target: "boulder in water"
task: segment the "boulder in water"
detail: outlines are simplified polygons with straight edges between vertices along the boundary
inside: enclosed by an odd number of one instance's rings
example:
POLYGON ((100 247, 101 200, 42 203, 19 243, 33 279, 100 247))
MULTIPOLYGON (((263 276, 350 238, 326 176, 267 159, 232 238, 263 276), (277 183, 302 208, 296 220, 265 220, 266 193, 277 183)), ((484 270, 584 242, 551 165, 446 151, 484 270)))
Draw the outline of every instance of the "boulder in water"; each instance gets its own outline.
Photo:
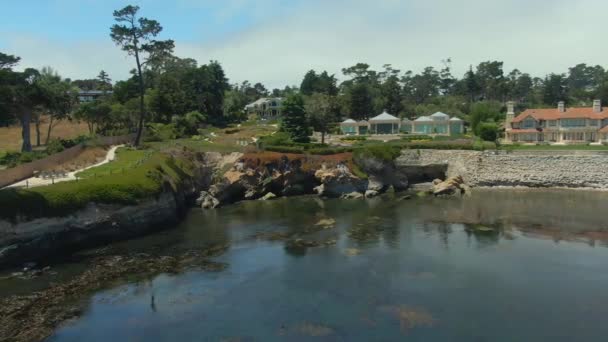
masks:
POLYGON ((433 195, 438 196, 449 196, 460 195, 464 194, 467 188, 462 176, 454 176, 456 177, 451 177, 444 181, 439 183, 434 182, 433 191, 433 195))
POLYGON ((343 199, 360 199, 364 197, 364 196, 362 193, 358 192, 350 192, 352 193, 345 194, 340 197, 343 199))
POLYGON ((269 192, 266 194, 258 200, 265 201, 271 200, 276 198, 278 197, 274 194, 275 193, 270 192, 269 192))

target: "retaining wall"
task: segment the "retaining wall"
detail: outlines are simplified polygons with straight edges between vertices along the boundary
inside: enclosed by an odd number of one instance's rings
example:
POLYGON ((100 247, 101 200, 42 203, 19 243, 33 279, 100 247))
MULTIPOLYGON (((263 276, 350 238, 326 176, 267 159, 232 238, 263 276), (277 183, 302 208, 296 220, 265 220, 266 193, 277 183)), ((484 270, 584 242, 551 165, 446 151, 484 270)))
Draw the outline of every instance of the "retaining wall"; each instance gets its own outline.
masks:
POLYGON ((397 160, 397 165, 447 165, 447 176, 461 175, 470 186, 509 186, 581 188, 608 189, 608 153, 604 151, 515 151, 511 152, 499 151, 486 151, 428 150, 404 150, 397 160))

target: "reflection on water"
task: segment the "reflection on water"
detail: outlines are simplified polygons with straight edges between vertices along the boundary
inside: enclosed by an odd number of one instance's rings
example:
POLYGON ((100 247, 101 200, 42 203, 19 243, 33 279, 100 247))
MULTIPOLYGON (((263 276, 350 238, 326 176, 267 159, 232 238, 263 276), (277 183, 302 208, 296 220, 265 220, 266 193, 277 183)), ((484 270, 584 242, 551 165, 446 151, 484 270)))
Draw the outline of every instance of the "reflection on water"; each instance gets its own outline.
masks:
POLYGON ((225 271, 210 273, 195 271, 174 275, 161 275, 149 281, 122 285, 96 294, 91 298, 89 308, 81 319, 58 330, 50 341, 106 341, 110 340, 159 341, 296 341, 305 340, 334 341, 389 341, 405 339, 416 341, 445 341, 598 340, 608 333, 604 318, 608 312, 608 274, 605 270, 608 230, 603 213, 608 194, 591 191, 478 191, 470 198, 449 200, 428 198, 405 201, 383 198, 366 201, 320 200, 316 198, 285 199, 269 202, 247 202, 209 212, 194 210, 178 229, 111 246, 110 253, 146 251, 166 253, 205 248, 214 244, 230 243, 230 249, 215 260, 230 265, 225 271), (297 254, 289 246, 295 243, 305 245, 297 254))

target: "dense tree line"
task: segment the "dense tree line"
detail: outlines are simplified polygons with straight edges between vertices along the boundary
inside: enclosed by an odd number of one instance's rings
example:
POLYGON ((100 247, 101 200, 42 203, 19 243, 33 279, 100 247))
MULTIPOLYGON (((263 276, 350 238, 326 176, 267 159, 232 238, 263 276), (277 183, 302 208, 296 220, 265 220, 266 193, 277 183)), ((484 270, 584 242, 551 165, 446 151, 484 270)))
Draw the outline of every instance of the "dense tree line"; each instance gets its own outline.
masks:
MULTIPOLYGON (((374 70, 367 64, 361 63, 342 69, 345 80, 339 84, 335 75, 329 75, 326 71, 320 72, 312 70, 306 73, 301 84, 300 91, 304 97, 311 124, 316 121, 316 129, 327 133, 333 126, 326 124, 319 126, 320 122, 348 117, 358 120, 365 120, 380 113, 384 110, 396 116, 412 118, 441 111, 463 118, 469 123, 474 133, 480 134, 479 128, 483 126, 484 132, 489 132, 492 122, 496 128, 506 110, 505 102, 511 100, 516 101, 520 109, 535 107, 554 107, 561 100, 572 106, 589 106, 594 99, 602 99, 606 104, 608 100, 608 72, 603 67, 579 64, 560 74, 550 74, 542 78, 534 77, 517 69, 505 73, 503 61, 487 61, 469 69, 460 79, 452 74, 451 59, 447 59, 442 62, 442 68, 438 69, 430 66, 417 73, 410 71, 402 72, 387 64, 379 71, 374 70)), ((489 137, 493 134, 484 133, 489 137)))
POLYGON ((121 134, 138 131, 137 145, 144 125, 153 123, 171 125, 182 134, 196 134, 197 128, 206 125, 222 126, 246 120, 245 105, 263 97, 286 97, 284 126, 301 140, 310 127, 324 135, 334 130, 337 123, 346 117, 362 121, 385 110, 394 115, 411 118, 440 111, 466 119, 475 134, 487 133, 491 123, 498 124, 502 119, 506 100, 516 100, 520 108, 533 107, 554 107, 560 100, 572 105, 589 105, 596 97, 608 104, 608 71, 602 67, 578 64, 561 73, 553 73, 539 79, 519 70, 505 71, 503 61, 487 61, 471 67, 460 78, 453 75, 450 59, 443 60, 440 68, 429 66, 418 72, 397 70, 388 64, 376 71, 364 62, 342 69, 343 82, 326 71, 309 70, 304 76, 300 86, 269 90, 261 83, 231 84, 218 60, 199 65, 195 59, 173 56, 173 40, 156 40, 163 27, 156 21, 138 16, 139 6, 128 6, 113 13, 116 24, 111 27, 110 38, 133 59, 131 78, 113 83, 109 74, 101 69, 96 78, 76 80, 65 79, 52 68, 14 70, 20 61, 19 57, 0 53, 0 126, 18 123, 23 127, 23 151, 31 151, 30 124, 35 126, 35 145, 46 144, 56 123, 67 119, 87 122, 91 134, 121 134), (97 101, 78 104, 77 90, 96 90, 104 93, 97 101), (41 141, 41 131, 47 130, 47 141, 41 141), (42 126, 42 116, 49 118, 47 127, 42 126))

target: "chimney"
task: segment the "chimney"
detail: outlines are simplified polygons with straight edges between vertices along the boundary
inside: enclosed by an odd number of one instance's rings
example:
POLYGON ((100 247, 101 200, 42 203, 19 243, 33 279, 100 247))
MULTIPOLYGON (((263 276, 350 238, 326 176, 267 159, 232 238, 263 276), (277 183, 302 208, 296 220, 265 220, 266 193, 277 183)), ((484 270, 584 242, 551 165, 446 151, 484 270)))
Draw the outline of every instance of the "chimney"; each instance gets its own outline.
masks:
POLYGON ((507 103, 507 115, 514 115, 515 113, 515 103, 514 101, 510 101, 508 102, 507 103))
POLYGON ((565 108, 565 102, 563 101, 559 101, 558 104, 558 111, 561 113, 565 113, 566 109, 565 108))
POLYGON ((599 113, 602 112, 602 105, 601 100, 594 100, 593 105, 593 110, 595 113, 599 113))
MULTIPOLYGON (((505 127, 506 131, 511 131, 512 127, 512 123, 515 117, 515 103, 514 101, 511 101, 507 102, 507 110, 505 123, 505 127)), ((506 138, 509 139, 509 137, 506 138)))

